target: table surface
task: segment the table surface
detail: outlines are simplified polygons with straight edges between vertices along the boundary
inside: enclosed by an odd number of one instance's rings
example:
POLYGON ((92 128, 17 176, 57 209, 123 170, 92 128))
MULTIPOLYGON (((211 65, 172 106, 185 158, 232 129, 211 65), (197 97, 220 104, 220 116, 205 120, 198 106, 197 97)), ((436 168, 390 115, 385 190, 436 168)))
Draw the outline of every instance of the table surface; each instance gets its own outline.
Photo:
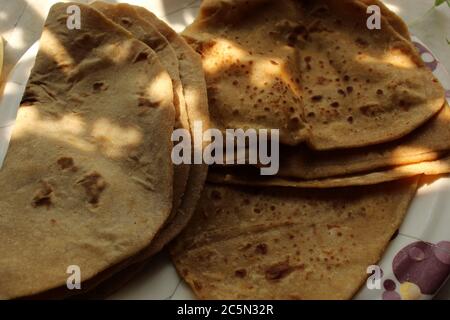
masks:
MULTIPOLYGON (((0 0, 0 34, 3 38, 5 47, 3 72, 0 78, 0 83, 3 83, 8 73, 26 51, 40 36, 45 18, 50 7, 54 0, 0 0)), ((433 9, 434 0, 382 0, 388 7, 404 19, 410 29, 411 33, 419 37, 437 56, 450 72, 450 8, 445 4, 433 9)), ((175 8, 191 4, 194 0, 163 0, 159 1, 145 0, 131 0, 125 1, 105 0, 109 2, 126 2, 144 6, 152 10, 162 18, 170 23, 177 29, 182 29, 183 25, 192 21, 193 17, 183 17, 184 22, 171 19, 168 13, 172 13, 175 8)), ((442 299, 450 299, 450 280, 436 297, 442 299)), ((89 0, 80 0, 76 2, 86 3, 91 1, 89 0)))

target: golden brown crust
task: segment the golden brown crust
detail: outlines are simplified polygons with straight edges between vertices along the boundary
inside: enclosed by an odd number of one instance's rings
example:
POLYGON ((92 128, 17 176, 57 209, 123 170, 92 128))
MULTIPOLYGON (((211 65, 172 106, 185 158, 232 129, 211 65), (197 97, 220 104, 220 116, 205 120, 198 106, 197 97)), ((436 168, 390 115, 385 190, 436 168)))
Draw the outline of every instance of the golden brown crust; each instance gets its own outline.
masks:
POLYGON ((390 239, 401 223, 417 188, 417 178, 368 187, 318 190, 283 188, 260 189, 207 184, 198 208, 191 222, 171 247, 173 260, 179 273, 200 299, 350 299, 357 291, 367 276, 366 268, 378 262, 390 239))
POLYGON ((393 166, 397 166, 436 160, 446 151, 450 150, 450 108, 447 103, 443 110, 434 118, 417 130, 402 139, 386 144, 358 149, 348 149, 326 152, 315 152, 303 147, 283 147, 280 152, 280 168, 278 175, 286 178, 315 179, 347 175, 393 166))
POLYGON ((169 215, 172 205, 173 170, 170 156, 172 144, 170 138, 175 119, 171 81, 152 50, 94 10, 77 2, 83 18, 81 30, 66 30, 67 3, 53 6, 47 19, 34 69, 30 78, 22 106, 19 110, 10 148, 0 175, 3 182, 1 206, 0 259, 0 298, 12 298, 31 295, 66 284, 68 266, 74 265, 80 266, 82 282, 90 279, 107 268, 137 253, 149 244, 169 215), (128 117, 123 119, 124 109, 128 117))
POLYGON ((208 181, 219 183, 240 185, 266 187, 277 187, 312 188, 317 188, 321 189, 354 186, 358 186, 373 185, 421 175, 433 176, 442 175, 450 173, 450 158, 447 153, 439 159, 434 161, 429 161, 390 168, 385 168, 378 171, 357 174, 339 177, 335 177, 320 179, 304 180, 279 177, 263 177, 253 174, 248 174, 248 167, 246 174, 232 168, 228 170, 223 169, 212 171, 208 177, 208 181))
POLYGON ((442 109, 444 102, 444 90, 423 63, 395 16, 387 13, 387 8, 383 6, 382 30, 368 30, 366 25, 367 15, 367 4, 356 0, 284 1, 269 2, 265 1, 216 0, 202 2, 201 12, 193 24, 182 33, 202 56, 208 87, 210 110, 215 128, 269 128, 280 129, 280 140, 283 144, 296 145, 305 142, 314 150, 328 150, 368 146, 396 140, 408 134, 425 123, 442 109))

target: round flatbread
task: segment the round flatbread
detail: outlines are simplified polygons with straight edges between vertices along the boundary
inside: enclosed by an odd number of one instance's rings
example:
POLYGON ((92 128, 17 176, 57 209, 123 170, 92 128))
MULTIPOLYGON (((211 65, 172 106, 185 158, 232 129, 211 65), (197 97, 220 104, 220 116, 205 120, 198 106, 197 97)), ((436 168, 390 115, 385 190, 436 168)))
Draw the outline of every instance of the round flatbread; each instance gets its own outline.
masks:
MULTIPOLYGON (((399 139, 425 123, 443 107, 445 94, 443 88, 423 63, 411 42, 407 39, 404 29, 392 12, 382 18, 382 29, 369 30, 367 26, 367 4, 356 0, 283 1, 205 0, 202 4, 199 17, 182 33, 202 57, 208 88, 208 95, 213 126, 223 130, 231 128, 280 129, 280 142, 290 145, 297 145, 304 142, 316 150, 325 150, 368 146, 399 139)), ((390 12, 384 6, 382 12, 390 12)))
POLYGON ((173 260, 179 273, 200 299, 349 299, 355 294, 367 277, 367 267, 377 263, 392 236, 400 225, 417 188, 417 178, 374 186, 342 189, 313 190, 286 188, 259 189, 208 184, 205 188, 198 208, 191 222, 171 248, 173 260))
POLYGON ((11 145, 1 172, 0 201, 0 297, 4 299, 32 295, 66 284, 71 271, 79 269, 82 281, 87 280, 148 246, 168 217, 172 208, 173 170, 171 159, 172 142, 170 138, 175 122, 172 82, 153 50, 91 8, 78 3, 54 5, 50 11, 40 43, 40 49, 18 115, 11 141, 11 145), (69 30, 67 8, 72 5, 79 6, 82 18, 81 29, 69 30))

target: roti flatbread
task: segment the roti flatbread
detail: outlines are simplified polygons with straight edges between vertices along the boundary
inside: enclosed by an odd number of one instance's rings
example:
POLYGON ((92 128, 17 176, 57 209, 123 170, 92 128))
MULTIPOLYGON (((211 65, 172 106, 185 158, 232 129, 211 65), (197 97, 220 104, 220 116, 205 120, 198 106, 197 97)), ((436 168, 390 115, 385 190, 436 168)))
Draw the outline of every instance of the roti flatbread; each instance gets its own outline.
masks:
POLYGON ((189 225, 171 247, 173 260, 179 273, 200 299, 349 299, 355 294, 367 277, 367 267, 377 263, 392 236, 400 225, 417 188, 417 179, 409 179, 370 187, 318 190, 287 188, 258 189, 207 184, 197 210, 189 225))
POLYGON ((282 147, 280 151, 280 167, 278 175, 287 178, 296 178, 308 180, 347 175, 377 170, 385 167, 406 165, 420 162, 437 160, 444 151, 450 150, 450 108, 447 103, 437 116, 415 131, 402 139, 389 143, 371 147, 320 152, 312 151, 306 147, 282 147))
MULTIPOLYGON (((177 111, 176 124, 175 128, 182 128, 190 131, 189 121, 181 82, 179 72, 179 66, 177 56, 165 37, 160 34, 151 24, 141 18, 132 5, 126 4, 113 4, 97 1, 89 5, 105 15, 109 19, 127 29, 135 37, 146 44, 155 51, 160 61, 171 77, 174 90, 174 104, 177 111)), ((189 164, 174 165, 174 179, 173 202, 172 213, 168 220, 171 220, 176 214, 187 184, 189 173, 189 164)))
POLYGON ((434 176, 446 174, 450 173, 450 157, 448 154, 437 160, 418 163, 390 168, 386 168, 383 170, 340 177, 334 177, 322 179, 305 180, 279 177, 280 176, 259 176, 257 171, 249 167, 213 170, 208 176, 208 180, 212 182, 240 185, 266 187, 271 187, 275 186, 282 187, 307 188, 335 188, 342 187, 371 185, 422 175, 434 176))
MULTIPOLYGON (((125 284, 148 263, 148 259, 163 249, 165 245, 175 238, 188 223, 194 212, 205 182, 208 170, 207 165, 191 165, 187 186, 180 206, 159 232, 149 247, 142 251, 127 262, 117 266, 97 279, 91 286, 84 298, 103 298, 113 293, 125 284)), ((206 91, 206 85, 203 74, 201 61, 199 57, 185 41, 165 23, 158 19, 155 15, 144 8, 134 6, 135 9, 144 20, 150 24, 164 36, 175 51, 179 60, 179 71, 185 97, 188 116, 191 124, 201 120, 204 131, 210 127, 206 91)))
POLYGON ((88 6, 76 3, 81 10, 82 22, 80 30, 68 30, 67 25, 67 7, 75 3, 56 4, 51 8, 40 42, 40 49, 19 111, 10 146, 0 177, 3 183, 0 187, 0 280, 0 297, 4 299, 32 295, 67 284, 69 266, 80 267, 82 281, 90 279, 104 270, 135 254, 148 246, 171 212, 172 204, 173 170, 170 156, 172 145, 170 138, 175 122, 172 80, 150 48, 88 6))
POLYGON ((366 25, 367 17, 367 4, 356 0, 284 1, 205 0, 202 4, 199 16, 183 33, 190 43, 202 56, 208 89, 211 116, 215 127, 223 129, 232 128, 280 129, 280 142, 290 145, 296 145, 305 142, 315 150, 362 147, 396 140, 406 135, 426 122, 441 109, 444 103, 444 90, 424 64, 403 30, 400 34, 391 24, 402 30, 401 24, 393 13, 382 19, 382 30, 369 30, 366 25))
MULTIPOLYGON (((203 131, 207 130, 211 127, 209 114, 209 110, 205 79, 202 67, 201 59, 197 53, 170 27, 151 12, 139 6, 133 6, 142 18, 151 24, 165 37, 176 53, 179 61, 179 71, 186 103, 186 107, 188 112, 189 121, 192 129, 195 122, 201 122, 203 131)), ((190 219, 194 211, 206 180, 208 170, 208 166, 204 164, 191 165, 190 173, 185 193, 177 214, 168 223, 160 233, 157 238, 152 244, 151 254, 157 253, 184 228, 190 219)))
MULTIPOLYGON (((375 146, 361 148, 326 151, 314 151, 305 146, 280 146, 279 158, 280 162, 279 169, 277 176, 288 179, 313 180, 352 175, 367 172, 380 170, 387 167, 393 167, 437 160, 450 148, 450 108, 447 103, 437 116, 424 125, 405 137, 396 141, 375 146)), ((249 150, 247 149, 235 158, 244 157, 248 163, 249 150)), ((233 167, 233 164, 223 164, 216 167, 233 167)), ((261 163, 255 166, 262 167, 261 163)))

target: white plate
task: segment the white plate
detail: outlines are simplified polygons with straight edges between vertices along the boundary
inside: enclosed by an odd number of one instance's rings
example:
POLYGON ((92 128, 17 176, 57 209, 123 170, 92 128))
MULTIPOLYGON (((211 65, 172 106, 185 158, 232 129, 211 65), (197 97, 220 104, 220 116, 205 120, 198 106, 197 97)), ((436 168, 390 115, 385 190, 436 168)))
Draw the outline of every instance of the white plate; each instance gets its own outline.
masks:
MULTIPOLYGON (((405 299, 429 299, 433 297, 450 274, 450 196, 450 178, 442 178, 437 181, 420 189, 396 238, 391 242, 379 264, 382 270, 381 288, 369 290, 365 285, 355 298, 360 299, 397 299, 401 297, 405 299)), ((155 258, 151 266, 118 292, 109 298, 113 299, 194 299, 192 292, 177 274, 165 251, 155 258)), ((14 120, 38 47, 37 43, 27 51, 13 71, 6 85, 5 95, 0 102, 0 166, 6 153, 14 120)), ((178 31, 193 21, 199 6, 200 0, 167 0, 149 1, 131 0, 127 2, 147 7, 178 31)), ((425 45, 419 39, 413 38, 415 43, 427 64, 446 89, 450 89, 450 76, 444 67, 425 45)), ((447 90, 447 99, 450 99, 450 90, 447 90)))

